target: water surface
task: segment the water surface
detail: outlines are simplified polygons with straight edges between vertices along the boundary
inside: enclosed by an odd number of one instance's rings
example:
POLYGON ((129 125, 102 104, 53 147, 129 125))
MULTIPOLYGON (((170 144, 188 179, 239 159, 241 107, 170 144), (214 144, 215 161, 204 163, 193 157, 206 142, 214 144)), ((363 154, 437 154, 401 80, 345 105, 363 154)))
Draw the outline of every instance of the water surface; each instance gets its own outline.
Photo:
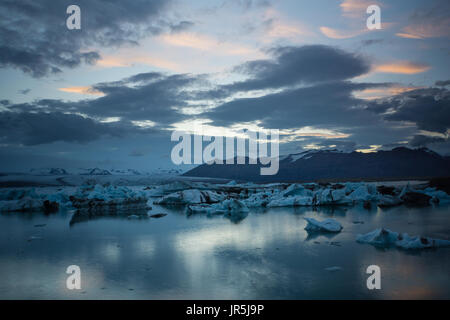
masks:
POLYGON ((369 211, 359 207, 347 208, 287 208, 253 211, 243 220, 237 223, 220 216, 209 218, 204 215, 186 216, 182 208, 166 208, 154 206, 151 213, 169 213, 161 219, 131 220, 121 217, 98 217, 94 219, 76 219, 73 212, 61 212, 52 215, 15 213, 0 215, 0 299, 346 299, 410 299, 414 298, 437 299, 450 299, 450 249, 442 249, 411 252, 394 249, 383 250, 355 242, 355 236, 384 226, 394 231, 446 239, 450 239, 450 210, 448 206, 432 208, 413 208, 399 207, 386 210, 375 208, 369 211), (338 235, 308 234, 304 229, 306 223, 304 217, 326 218, 331 217, 341 222, 344 228, 338 235), (382 274, 382 290, 369 291, 366 286, 366 267, 374 264, 380 266, 382 274), (81 268, 82 290, 68 290, 66 286, 66 267, 77 264, 81 268), (324 269, 335 266, 340 267, 339 271, 331 272, 324 269))

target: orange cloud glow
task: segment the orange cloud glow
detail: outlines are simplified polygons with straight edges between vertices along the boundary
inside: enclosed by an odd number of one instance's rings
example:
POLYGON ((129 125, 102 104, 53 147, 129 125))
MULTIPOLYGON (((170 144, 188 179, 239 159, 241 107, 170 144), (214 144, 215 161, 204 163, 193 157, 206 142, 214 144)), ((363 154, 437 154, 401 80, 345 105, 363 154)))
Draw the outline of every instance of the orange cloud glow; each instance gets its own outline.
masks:
POLYGON ((74 86, 72 87, 60 88, 57 90, 70 93, 82 94, 87 95, 95 95, 100 96, 104 95, 103 93, 99 91, 94 89, 90 86, 74 86))
POLYGON ((403 74, 415 74, 424 72, 430 69, 431 67, 427 65, 418 63, 408 62, 393 62, 395 63, 390 63, 378 65, 373 68, 374 73, 375 72, 390 73, 403 74))
POLYGON ((397 36, 405 38, 414 39, 436 38, 441 37, 450 37, 450 17, 444 21, 437 23, 419 23, 407 26, 402 29, 402 32, 396 34, 397 36))
POLYGON ((152 66, 173 71, 181 71, 181 67, 176 63, 160 58, 143 55, 137 55, 129 52, 125 53, 120 53, 116 56, 102 56, 102 59, 97 62, 97 65, 101 67, 129 67, 136 64, 140 64, 152 66))
POLYGON ((359 91, 355 92, 354 95, 355 97, 360 99, 371 100, 383 98, 395 95, 421 88, 423 87, 407 86, 396 85, 394 86, 382 88, 372 88, 359 91))
POLYGON ((377 2, 372 0, 344 0, 340 5, 343 15, 347 17, 354 18, 361 18, 365 16, 366 14, 366 9, 371 5, 376 5, 380 6, 380 3, 377 2))

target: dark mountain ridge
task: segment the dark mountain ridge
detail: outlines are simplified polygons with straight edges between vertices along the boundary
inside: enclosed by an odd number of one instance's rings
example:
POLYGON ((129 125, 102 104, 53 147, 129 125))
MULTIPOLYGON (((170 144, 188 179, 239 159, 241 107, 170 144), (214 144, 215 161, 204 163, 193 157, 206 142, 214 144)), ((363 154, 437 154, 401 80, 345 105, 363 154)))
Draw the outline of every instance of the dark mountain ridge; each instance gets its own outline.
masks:
POLYGON ((260 176, 260 164, 253 165, 245 164, 220 165, 216 164, 209 165, 203 164, 187 172, 182 176, 220 178, 258 182, 275 182, 337 180, 352 180, 365 179, 369 180, 406 179, 421 179, 437 177, 450 177, 450 158, 442 156, 426 148, 414 149, 400 147, 387 151, 381 151, 370 153, 353 152, 347 153, 334 150, 305 151, 301 153, 280 157, 278 174, 271 176, 260 176))

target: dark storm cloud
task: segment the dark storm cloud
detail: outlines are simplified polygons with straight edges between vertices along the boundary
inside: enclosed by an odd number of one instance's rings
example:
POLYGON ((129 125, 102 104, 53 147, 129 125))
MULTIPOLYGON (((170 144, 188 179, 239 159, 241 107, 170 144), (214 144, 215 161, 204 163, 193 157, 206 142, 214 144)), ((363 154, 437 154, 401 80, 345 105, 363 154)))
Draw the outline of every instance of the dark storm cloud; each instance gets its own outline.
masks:
POLYGON ((352 91, 379 86, 375 84, 357 84, 346 81, 339 81, 302 88, 285 90, 279 93, 271 94, 256 98, 237 99, 222 105, 203 115, 213 120, 215 124, 224 125, 260 120, 263 126, 270 128, 298 128, 304 126, 312 126, 341 127, 365 125, 375 123, 378 119, 371 112, 367 112, 363 107, 365 102, 352 96, 352 91))
POLYGON ((121 137, 132 132, 136 133, 140 131, 148 133, 152 130, 145 130, 137 128, 125 122, 111 123, 101 123, 92 119, 73 114, 64 114, 59 112, 47 113, 32 113, 24 112, 20 113, 12 112, 0 112, 0 142, 7 144, 37 145, 61 141, 79 143, 84 143, 96 140, 103 136, 121 137))
POLYGON ((395 111, 388 114, 383 118, 392 121, 407 121, 415 123, 419 129, 424 130, 442 133, 446 133, 450 128, 450 91, 446 89, 428 88, 410 91, 390 99, 389 101, 385 102, 385 107, 395 111))
POLYGON ((166 0, 136 0, 132 1, 110 0, 100 0, 96 1, 84 0, 75 1, 81 10, 81 30, 68 30, 66 26, 66 8, 74 2, 67 0, 60 1, 48 0, 35 1, 31 0, 2 0, 0 4, 0 67, 12 67, 17 68, 36 77, 40 77, 53 73, 61 72, 61 68, 73 68, 78 66, 82 63, 93 64, 101 57, 96 51, 87 51, 86 48, 94 46, 118 46, 126 44, 137 44, 142 37, 167 30, 186 27, 186 23, 181 24, 160 18, 170 1, 166 0))
POLYGON ((105 136, 113 136, 120 137, 135 134, 146 134, 158 132, 167 125, 187 117, 176 109, 187 106, 184 90, 199 81, 203 81, 201 76, 197 77, 186 75, 166 75, 159 73, 142 73, 117 81, 98 84, 92 87, 106 95, 95 99, 71 102, 54 99, 42 99, 27 103, 14 104, 6 100, 0 102, 8 111, 0 112, 0 142, 10 144, 36 145, 60 141, 82 143, 89 142, 105 136), (149 120, 156 123, 155 128, 144 128, 131 121, 144 121, 149 120), (105 117, 120 117, 119 121, 108 123, 98 122, 105 117))
POLYGON ((425 147, 431 144, 439 143, 443 143, 448 141, 448 139, 442 137, 432 136, 419 135, 415 135, 411 141, 409 143, 411 146, 416 147, 425 147))
POLYGON ((142 73, 122 80, 94 85, 93 89, 102 92, 105 96, 93 99, 70 102, 53 99, 43 99, 28 103, 6 105, 10 111, 19 112, 61 112, 80 113, 95 118, 119 117, 124 121, 137 121, 150 120, 163 126, 181 120, 187 117, 178 110, 189 105, 184 100, 189 97, 185 90, 203 79, 199 77, 181 74, 175 75, 165 75, 158 73, 142 73))
POLYGON ((82 102, 77 105, 78 110, 91 116, 104 117, 119 117, 129 120, 150 120, 156 122, 165 124, 177 121, 185 117, 176 110, 188 106, 185 100, 188 96, 184 89, 197 83, 200 79, 193 76, 180 74, 176 75, 164 76, 151 73, 138 75, 127 79, 126 81, 143 83, 136 86, 130 87, 124 84, 116 85, 103 84, 94 86, 94 89, 98 90, 106 94, 105 96, 92 100, 82 102))
POLYGON ((274 59, 246 63, 235 69, 247 74, 249 79, 228 85, 212 85, 208 80, 208 75, 175 74, 171 75, 155 72, 141 73, 116 81, 94 84, 93 89, 102 92, 104 96, 93 99, 72 102, 53 99, 43 99, 28 103, 14 104, 9 101, 1 101, 2 107, 10 111, 1 113, 3 126, 1 133, 2 140, 26 144, 50 143, 54 141, 85 142, 97 139, 102 136, 127 135, 146 131, 133 121, 151 121, 156 123, 152 131, 162 130, 177 122, 197 117, 212 120, 214 125, 227 126, 238 123, 260 121, 264 128, 291 129, 306 127, 331 130, 349 135, 348 139, 323 140, 319 137, 305 137, 305 145, 310 141, 319 145, 335 145, 347 150, 364 145, 383 145, 404 141, 417 134, 417 129, 444 133, 450 128, 449 91, 444 88, 431 88, 415 90, 387 98, 369 101, 355 97, 354 92, 370 88, 390 87, 390 83, 353 83, 350 79, 368 71, 369 67, 364 59, 332 47, 320 46, 306 46, 274 49, 274 59), (218 106, 196 116, 183 114, 183 109, 191 106, 190 101, 212 100, 218 106), (251 89, 276 89, 280 91, 253 98, 235 98, 233 94, 251 89), (119 117, 120 121, 113 123, 98 122, 107 117, 119 117), (40 134, 40 123, 45 124, 40 134), (64 127, 66 121, 72 126, 64 127), (227 103, 220 102, 227 98, 227 103))
POLYGON ((370 69, 370 65, 366 60, 361 57, 333 47, 322 45, 309 45, 298 47, 282 47, 270 50, 275 59, 251 61, 243 64, 235 68, 235 71, 249 76, 250 79, 243 81, 234 83, 225 87, 227 89, 231 91, 257 90, 264 89, 290 87, 300 84, 309 83, 316 83, 349 79, 367 73, 370 69))
POLYGON ((441 87, 449 86, 450 84, 450 80, 445 80, 447 81, 436 81, 435 84, 437 86, 443 86, 441 87))

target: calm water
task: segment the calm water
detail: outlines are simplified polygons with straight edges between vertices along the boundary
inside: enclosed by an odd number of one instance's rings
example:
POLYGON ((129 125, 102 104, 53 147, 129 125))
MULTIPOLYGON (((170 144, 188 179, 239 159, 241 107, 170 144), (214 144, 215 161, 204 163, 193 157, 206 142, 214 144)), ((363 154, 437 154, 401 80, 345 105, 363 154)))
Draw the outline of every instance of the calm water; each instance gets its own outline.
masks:
POLYGON ((161 219, 133 220, 117 217, 105 217, 88 220, 76 219, 70 211, 47 216, 40 214, 16 214, 0 215, 0 299, 305 299, 375 298, 379 299, 450 298, 450 249, 429 250, 413 253, 393 249, 382 250, 355 242, 355 236, 382 226, 412 235, 423 235, 446 239, 450 238, 450 207, 411 209, 400 207, 388 210, 355 208, 339 209, 326 208, 317 210, 284 208, 250 213, 247 218, 237 223, 220 216, 211 218, 201 215, 186 217, 182 209, 170 209, 154 206, 152 213, 169 213, 161 219), (303 217, 336 218, 344 227, 343 231, 335 236, 310 236, 304 229, 306 223, 303 217), (373 264, 380 265, 382 274, 382 290, 370 291, 366 288, 366 267, 373 264), (66 290, 66 267, 74 264, 81 267, 82 290, 66 290), (342 267, 341 271, 331 272, 324 269, 333 266, 342 267))

